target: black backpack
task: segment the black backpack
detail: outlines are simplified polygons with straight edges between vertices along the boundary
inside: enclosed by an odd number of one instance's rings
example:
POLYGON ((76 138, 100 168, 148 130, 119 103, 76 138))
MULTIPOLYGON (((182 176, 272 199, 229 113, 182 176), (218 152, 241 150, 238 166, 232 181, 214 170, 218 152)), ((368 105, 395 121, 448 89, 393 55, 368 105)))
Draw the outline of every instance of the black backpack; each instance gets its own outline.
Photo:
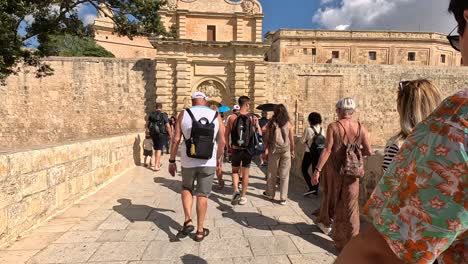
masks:
POLYGON ((159 111, 156 111, 151 114, 149 118, 149 131, 151 136, 157 136, 161 134, 166 134, 167 132, 166 127, 166 123, 164 117, 165 114, 159 111))
POLYGON ((311 145, 309 147, 310 153, 313 155, 320 155, 324 148, 325 148, 326 140, 325 136, 322 135, 322 128, 320 128, 320 132, 318 132, 312 127, 314 134, 311 145))
POLYGON ((215 126, 214 122, 218 117, 218 111, 211 122, 206 118, 204 117, 197 121, 194 116, 190 109, 186 109, 192 120, 192 126, 191 131, 190 138, 185 141, 186 147, 186 152, 187 156, 191 158, 208 160, 212 158, 213 154, 214 145, 215 137, 215 126))
POLYGON ((251 114, 243 115, 239 113, 235 113, 237 117, 233 124, 231 131, 231 141, 232 145, 243 148, 247 148, 251 147, 254 143, 255 128, 253 122, 253 118, 251 114))

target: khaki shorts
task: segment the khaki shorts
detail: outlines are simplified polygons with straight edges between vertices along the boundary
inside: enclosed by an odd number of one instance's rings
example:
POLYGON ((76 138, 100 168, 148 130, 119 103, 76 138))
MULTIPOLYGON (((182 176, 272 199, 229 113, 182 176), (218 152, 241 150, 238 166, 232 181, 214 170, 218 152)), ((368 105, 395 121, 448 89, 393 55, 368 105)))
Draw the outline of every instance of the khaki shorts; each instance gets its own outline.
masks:
POLYGON ((197 196, 201 196, 208 197, 211 193, 213 181, 216 171, 216 167, 208 167, 186 168, 182 168, 181 172, 182 176, 182 185, 183 189, 189 191, 197 196))

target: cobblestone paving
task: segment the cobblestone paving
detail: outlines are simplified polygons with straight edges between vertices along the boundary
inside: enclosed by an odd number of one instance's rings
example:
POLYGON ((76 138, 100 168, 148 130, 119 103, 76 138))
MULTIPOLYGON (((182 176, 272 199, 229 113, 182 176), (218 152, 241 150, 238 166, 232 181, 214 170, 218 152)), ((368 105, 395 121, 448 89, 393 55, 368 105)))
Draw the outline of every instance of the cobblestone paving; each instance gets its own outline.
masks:
POLYGON ((231 264, 264 263, 273 264, 294 263, 332 263, 336 256, 329 238, 320 233, 313 224, 310 215, 318 206, 318 198, 314 196, 303 197, 304 183, 299 180, 291 180, 290 199, 287 205, 283 206, 262 197, 265 184, 265 174, 256 165, 252 169, 247 205, 231 207, 230 202, 232 191, 228 163, 225 168, 226 187, 222 190, 217 189, 216 181, 209 202, 206 225, 211 231, 210 235, 201 243, 194 242, 191 237, 179 240, 175 236, 184 219, 181 205, 180 190, 180 176, 172 177, 167 173, 167 159, 163 170, 157 173, 142 167, 134 168, 118 178, 95 194, 86 198, 11 244, 0 249, 0 263, 5 264, 61 263, 130 264, 189 263, 227 263, 231 264))

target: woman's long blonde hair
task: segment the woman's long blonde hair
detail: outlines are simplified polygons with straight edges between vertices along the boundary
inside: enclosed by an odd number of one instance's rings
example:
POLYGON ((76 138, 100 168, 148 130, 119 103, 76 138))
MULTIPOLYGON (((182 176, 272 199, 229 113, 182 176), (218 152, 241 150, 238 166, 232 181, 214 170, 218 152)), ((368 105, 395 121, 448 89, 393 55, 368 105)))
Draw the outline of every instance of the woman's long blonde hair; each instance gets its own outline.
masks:
POLYGON ((442 99, 440 91, 433 83, 426 79, 421 79, 417 80, 400 82, 398 93, 397 105, 397 109, 400 116, 400 125, 401 129, 400 134, 401 138, 406 138, 412 131, 415 126, 433 112, 437 106, 441 103, 442 99))

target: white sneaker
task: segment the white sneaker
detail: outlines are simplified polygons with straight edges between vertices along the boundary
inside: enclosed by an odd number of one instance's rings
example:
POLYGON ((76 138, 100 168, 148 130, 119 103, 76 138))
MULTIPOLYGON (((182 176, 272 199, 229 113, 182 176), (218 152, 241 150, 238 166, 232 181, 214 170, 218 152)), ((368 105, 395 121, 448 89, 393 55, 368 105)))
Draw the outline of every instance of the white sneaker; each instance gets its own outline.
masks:
POLYGON ((247 198, 245 197, 241 197, 238 203, 240 205, 245 205, 247 202, 247 198))
POLYGON ((286 206, 287 202, 286 200, 282 200, 281 199, 280 204, 284 206, 285 204, 286 206))
POLYGON ((326 235, 329 235, 331 231, 331 228, 329 227, 325 227, 322 223, 318 223, 316 224, 319 229, 326 235))

